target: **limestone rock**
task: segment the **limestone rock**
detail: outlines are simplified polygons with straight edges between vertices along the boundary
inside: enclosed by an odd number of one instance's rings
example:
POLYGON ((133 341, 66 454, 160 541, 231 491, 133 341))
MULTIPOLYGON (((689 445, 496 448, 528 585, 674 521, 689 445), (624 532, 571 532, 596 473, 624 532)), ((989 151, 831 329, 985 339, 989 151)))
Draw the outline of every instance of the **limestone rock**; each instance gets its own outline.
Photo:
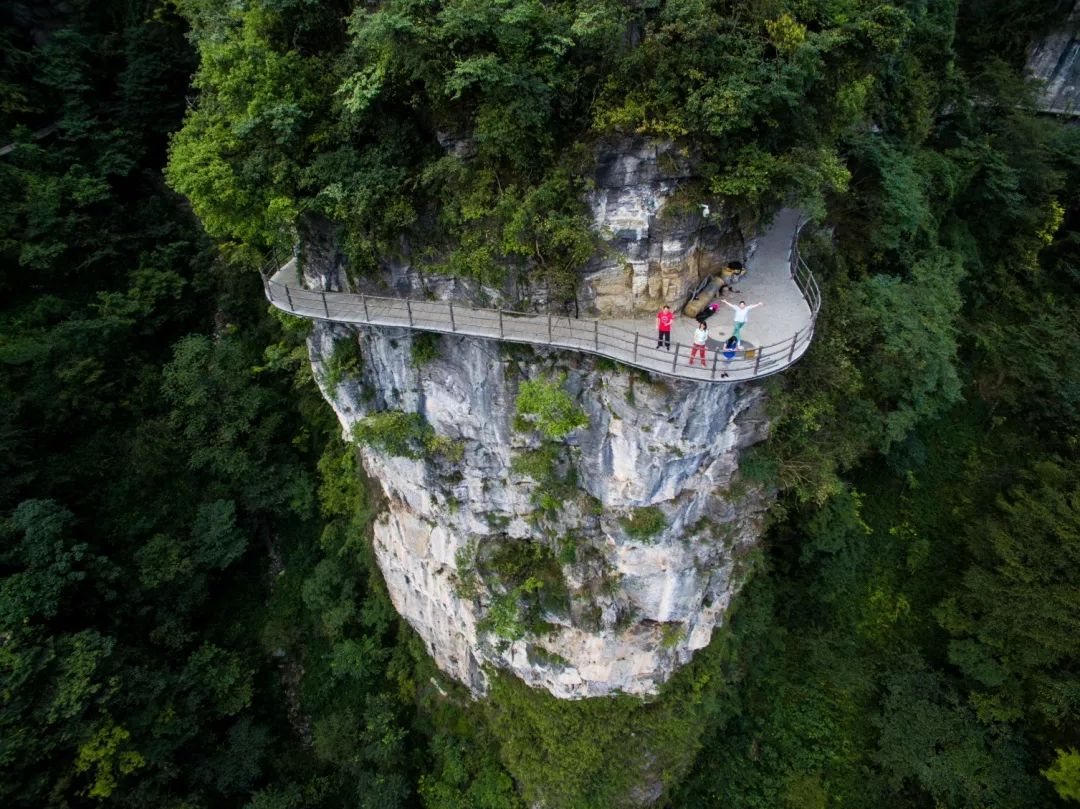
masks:
POLYGON ((586 269, 583 279, 583 297, 590 313, 605 317, 619 317, 655 311, 664 304, 679 306, 698 279, 722 266, 729 259, 744 259, 745 247, 738 229, 712 211, 706 219, 702 205, 688 197, 695 179, 690 158, 672 144, 635 139, 609 145, 600 151, 594 177, 595 190, 588 196, 596 229, 605 236, 606 248, 586 269), (669 204, 681 190, 686 192, 679 211, 669 204))
POLYGON ((1029 74, 1044 85, 1038 99, 1040 108, 1048 112, 1071 115, 1080 115, 1080 0, 1074 0, 1061 27, 1034 43, 1029 50, 1027 66, 1029 74))
MULTIPOLYGON (((665 381, 572 352, 524 348, 471 337, 438 336, 438 358, 418 368, 412 358, 413 333, 402 329, 355 327, 317 322, 308 343, 315 376, 348 436, 354 424, 377 410, 399 410, 421 414, 440 441, 413 457, 395 457, 369 445, 360 449, 365 469, 386 495, 387 506, 374 525, 374 552, 396 608, 420 635, 438 666, 480 695, 487 689, 486 666, 497 666, 561 698, 652 693, 710 639, 742 582, 769 495, 735 481, 741 451, 766 437, 763 388, 756 385, 710 385, 665 381), (557 378, 588 415, 588 424, 554 447, 553 467, 563 482, 532 479, 513 461, 543 449, 539 435, 515 428, 515 399, 523 379, 557 378), (510 583, 491 575, 493 557, 518 554, 544 560, 545 594, 530 623, 511 632, 493 629, 493 618, 518 596, 510 583), (327 361, 341 340, 357 341, 363 364, 358 377, 328 384, 327 361), (655 530, 634 529, 644 515, 655 530)), ((703 268, 747 255, 743 240, 734 227, 702 221, 699 214, 664 217, 661 210, 692 176, 691 161, 671 146, 632 140, 601 149, 590 204, 609 245, 584 271, 581 285, 590 304, 603 313, 655 307, 694 286, 703 268)), ((303 277, 310 288, 340 289, 351 286, 331 230, 315 227, 303 247, 303 277)), ((400 293, 471 298, 501 294, 449 279, 420 278, 404 251, 386 265, 381 284, 400 293)))

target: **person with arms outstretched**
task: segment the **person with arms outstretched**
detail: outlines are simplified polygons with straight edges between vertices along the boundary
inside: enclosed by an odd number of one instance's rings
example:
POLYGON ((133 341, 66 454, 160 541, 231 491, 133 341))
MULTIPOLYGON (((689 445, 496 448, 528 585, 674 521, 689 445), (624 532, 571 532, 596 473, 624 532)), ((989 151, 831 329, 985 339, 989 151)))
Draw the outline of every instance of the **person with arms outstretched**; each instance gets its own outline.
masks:
POLYGON ((736 343, 741 347, 741 332, 746 323, 750 310, 764 305, 764 302, 760 302, 748 306, 744 301, 740 301, 737 306, 721 298, 720 302, 728 306, 734 310, 734 330, 733 335, 736 339, 736 343))

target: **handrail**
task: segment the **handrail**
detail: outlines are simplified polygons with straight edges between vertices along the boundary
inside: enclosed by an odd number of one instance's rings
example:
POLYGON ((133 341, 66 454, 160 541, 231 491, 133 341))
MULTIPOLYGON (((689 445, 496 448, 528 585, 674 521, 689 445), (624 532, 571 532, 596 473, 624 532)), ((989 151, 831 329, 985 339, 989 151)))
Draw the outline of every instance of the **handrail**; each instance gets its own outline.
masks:
POLYGON ((714 353, 707 367, 686 365, 688 347, 676 342, 670 351, 652 347, 654 337, 604 323, 600 320, 477 307, 448 301, 366 295, 362 293, 314 291, 276 281, 272 275, 296 269, 296 256, 283 264, 275 253, 260 270, 267 299, 276 307, 297 316, 326 321, 397 327, 569 349, 601 356, 654 373, 697 382, 735 382, 766 377, 787 368, 801 357, 812 340, 822 296, 816 280, 797 250, 802 221, 794 232, 790 254, 790 273, 810 310, 810 321, 791 337, 765 346, 740 348, 731 360, 724 359, 722 349, 709 349, 714 353))

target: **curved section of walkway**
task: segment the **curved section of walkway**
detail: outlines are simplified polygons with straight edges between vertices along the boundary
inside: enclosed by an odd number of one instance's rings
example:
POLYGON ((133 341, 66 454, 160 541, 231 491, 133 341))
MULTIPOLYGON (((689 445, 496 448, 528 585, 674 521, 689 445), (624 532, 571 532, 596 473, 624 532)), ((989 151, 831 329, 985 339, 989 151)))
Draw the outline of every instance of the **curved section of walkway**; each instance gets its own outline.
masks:
MULTIPOLYGON (((682 330, 693 329, 685 317, 673 333, 671 350, 657 349, 653 319, 609 321, 473 307, 454 302, 372 296, 355 293, 311 291, 302 287, 295 257, 263 280, 266 296, 274 306, 295 315, 326 321, 375 326, 397 327, 561 348, 599 355, 653 373, 696 382, 737 382, 764 377, 782 371, 802 356, 812 340, 821 297, 816 281, 799 255, 797 240, 802 221, 798 212, 784 208, 759 241, 736 300, 764 301, 767 306, 754 310, 742 349, 728 360, 719 349, 723 341, 710 340, 706 365, 689 366, 690 341, 681 339, 682 330)), ((730 323, 729 309, 713 318, 730 323)))

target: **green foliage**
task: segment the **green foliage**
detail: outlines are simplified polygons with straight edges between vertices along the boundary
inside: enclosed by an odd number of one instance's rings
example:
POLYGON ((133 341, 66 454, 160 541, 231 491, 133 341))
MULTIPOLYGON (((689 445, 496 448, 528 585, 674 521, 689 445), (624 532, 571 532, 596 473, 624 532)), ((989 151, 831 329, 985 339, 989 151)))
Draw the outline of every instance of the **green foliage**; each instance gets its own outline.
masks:
POLYGON ((562 388, 566 378, 548 380, 536 379, 522 382, 515 402, 516 414, 527 423, 535 425, 543 435, 552 440, 560 440, 573 431, 588 424, 588 417, 584 412, 562 388))
POLYGON ((785 12, 775 19, 765 21, 765 26, 771 40, 779 52, 789 56, 795 53, 806 40, 807 32, 806 26, 798 22, 790 13, 785 12))
POLYGON ((417 332, 412 335, 411 346, 411 354, 413 362, 417 367, 421 367, 439 358, 440 354, 439 344, 440 340, 440 335, 428 332, 417 332))
POLYGON ((523 637, 527 631, 521 612, 520 602, 542 586, 536 579, 527 579, 525 582, 506 592, 494 596, 477 625, 477 633, 490 633, 502 641, 515 641, 523 637))
POLYGON ((454 591, 459 598, 470 600, 476 599, 481 593, 482 582, 477 567, 477 544, 474 540, 459 548, 455 553, 455 568, 454 591))
POLYGON ((76 772, 81 773, 94 770, 93 782, 88 791, 90 797, 100 799, 109 798, 117 788, 119 778, 129 775, 145 765, 145 758, 136 751, 121 748, 130 740, 130 733, 120 726, 101 727, 91 739, 80 747, 75 765, 76 772))
POLYGON ((620 518, 620 524, 629 537, 641 540, 650 540, 667 527, 667 520, 662 510, 657 505, 639 508, 635 508, 629 516, 620 518))
POLYGON ((538 273, 545 281, 553 300, 565 301, 576 299, 579 271, 595 253, 600 240, 590 227, 591 221, 581 201, 584 191, 580 183, 574 183, 566 172, 559 172, 527 194, 516 207, 503 231, 503 249, 506 254, 526 257, 535 262, 538 273))
POLYGON ((1080 754, 1074 749, 1065 750, 1057 749, 1054 763, 1042 773, 1052 784, 1056 792, 1061 798, 1080 802, 1080 754))
POLYGON ((464 457, 466 446, 463 440, 455 440, 443 435, 434 434, 429 435, 425 443, 425 447, 428 452, 441 456, 451 463, 460 463, 464 457))
POLYGON ((494 540, 478 560, 477 569, 479 575, 489 590, 495 594, 478 626, 478 630, 490 632, 504 641, 515 641, 528 633, 537 634, 545 629, 545 616, 554 615, 565 617, 569 612, 569 593, 560 563, 550 549, 540 542, 505 539, 494 540))
POLYGON ((1022 771, 1022 750, 1009 737, 995 738, 994 729, 981 726, 972 711, 957 707, 956 695, 950 693, 940 678, 927 672, 916 670, 894 674, 886 679, 887 693, 883 703, 878 751, 874 758, 887 770, 889 786, 896 792, 914 786, 938 802, 947 805, 988 805, 1021 806, 1030 801, 1033 791, 1030 779, 1022 771))
POLYGON ((358 343, 356 339, 349 338, 335 341, 331 352, 326 362, 323 382, 329 391, 334 391, 344 380, 353 380, 358 378, 362 367, 362 354, 358 343))
POLYGON ((670 650, 679 644, 686 637, 686 627, 679 623, 668 623, 663 625, 660 642, 661 648, 670 650))
POLYGON ((515 474, 530 477, 545 487, 549 488, 557 485, 559 481, 558 469, 559 457, 559 446, 551 442, 542 444, 538 449, 524 451, 513 457, 511 461, 511 471, 515 474))
POLYGON ((512 779, 499 763, 497 742, 466 698, 435 700, 428 706, 437 729, 431 743, 432 767, 419 778, 418 791, 425 809, 521 809, 525 806, 512 779))
POLYGON ((561 655, 554 653, 535 644, 529 644, 527 648, 527 658, 531 664, 558 669, 563 669, 567 668, 571 665, 569 661, 561 655))
POLYGON ((181 0, 176 5, 194 24, 200 63, 192 84, 201 91, 199 105, 189 110, 182 129, 173 137, 166 176, 171 186, 191 200, 203 226, 216 238, 268 244, 276 242, 281 229, 295 221, 295 184, 300 174, 300 159, 311 143, 325 137, 319 115, 332 89, 317 60, 290 49, 279 50, 276 28, 282 23, 280 13, 261 5, 208 14, 199 0, 181 0), (229 32, 227 36, 216 35, 217 26, 229 32))
MULTIPOLYGON (((156 10, 112 1, 18 8, 1 35, 0 122, 18 147, 0 160, 3 310, 0 314, 0 736, 0 800, 14 807, 82 804, 275 807, 627 806, 656 784, 678 806, 1047 806, 1077 797, 1076 486, 1080 137, 1048 116, 1034 117, 1020 66, 1031 34, 1054 20, 1058 2, 697 2, 449 0, 443 4, 184 0, 156 10), (372 510, 356 457, 312 387, 301 322, 268 316, 244 258, 294 238, 299 211, 325 217, 340 231, 352 272, 371 271, 406 247, 415 266, 496 285, 532 275, 556 306, 575 301, 577 271, 597 254, 586 203, 598 144, 677 138, 662 159, 694 164, 682 194, 712 193, 744 230, 793 199, 832 226, 825 239, 806 233, 802 250, 822 283, 825 303, 810 352, 770 386, 772 439, 742 471, 788 492, 772 517, 763 570, 739 595, 722 637, 678 673, 656 700, 557 701, 496 674, 491 699, 475 709, 435 671, 419 640, 397 621, 366 541, 372 510), (185 209, 157 183, 170 130, 168 177, 233 260, 221 262, 185 209), (36 141, 29 130, 50 121, 56 131, 36 141)), ((543 616, 566 609, 561 567, 587 553, 568 538, 556 552, 538 543, 495 543, 457 565, 474 598, 490 583, 492 625, 505 639, 546 629, 543 616)), ((461 459, 464 448, 407 414, 377 415, 368 438, 409 454, 461 459)), ((575 486, 553 446, 518 457, 514 470, 535 479, 540 509, 557 510, 575 486)), ((558 382, 544 382, 523 419, 560 438, 585 422, 558 382)), ((330 380, 356 373, 355 356, 341 354, 330 380)))
POLYGON ((569 807, 618 807, 635 805, 634 792, 657 784, 665 796, 691 763, 707 718, 717 716, 724 688, 723 645, 720 640, 667 683, 658 700, 646 702, 626 696, 584 700, 557 700, 543 690, 530 688, 515 678, 492 672, 492 694, 484 707, 508 768, 520 785, 526 802, 569 807))
POLYGON ((421 457, 424 443, 433 432, 421 414, 396 411, 385 411, 370 415, 354 424, 352 437, 359 443, 368 445, 388 454, 416 459, 421 457))
POLYGON ((1044 460, 1022 476, 1023 483, 998 496, 993 508, 970 533, 969 538, 978 561, 967 570, 958 592, 945 600, 939 615, 952 637, 948 657, 971 680, 973 701, 983 717, 1008 721, 1028 716, 1056 726, 1073 721, 1079 708, 1069 692, 1056 685, 1059 671, 1076 660, 1074 601, 1068 596, 1080 587, 1077 575, 1080 550, 1080 496, 1075 469, 1044 460))
POLYGON ((421 414, 398 411, 385 411, 369 415, 353 425, 353 440, 395 456, 419 459, 426 453, 437 454, 452 462, 459 462, 463 458, 465 449, 464 443, 436 433, 421 414))

